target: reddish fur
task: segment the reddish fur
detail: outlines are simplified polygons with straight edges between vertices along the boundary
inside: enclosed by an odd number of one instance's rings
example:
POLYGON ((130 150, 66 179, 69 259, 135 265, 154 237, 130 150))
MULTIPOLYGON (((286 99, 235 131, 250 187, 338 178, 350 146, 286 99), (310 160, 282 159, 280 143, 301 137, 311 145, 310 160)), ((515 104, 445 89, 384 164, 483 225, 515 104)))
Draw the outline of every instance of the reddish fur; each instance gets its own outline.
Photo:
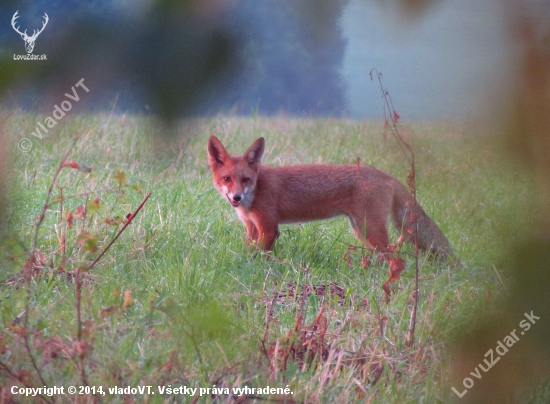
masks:
MULTIPOLYGON (((407 202, 411 201, 411 194, 395 177, 367 165, 303 165, 278 167, 260 166, 265 143, 263 138, 257 139, 241 157, 230 156, 217 137, 211 136, 208 142, 209 163, 212 170, 214 187, 231 203, 238 204, 235 208, 247 231, 247 245, 253 240, 266 250, 271 250, 279 234, 278 225, 282 223, 300 222, 325 219, 340 215, 348 216, 355 236, 368 247, 384 254, 388 259, 391 255, 390 244, 386 224, 388 216, 392 214, 396 227, 400 230, 404 227, 408 213, 407 202), (234 200, 235 195, 243 197, 239 202, 234 200)), ((437 252, 444 257, 452 256, 449 243, 437 226, 418 205, 416 212, 419 226, 419 247, 437 252)), ((413 241, 412 234, 404 233, 401 237, 406 241, 413 241)))

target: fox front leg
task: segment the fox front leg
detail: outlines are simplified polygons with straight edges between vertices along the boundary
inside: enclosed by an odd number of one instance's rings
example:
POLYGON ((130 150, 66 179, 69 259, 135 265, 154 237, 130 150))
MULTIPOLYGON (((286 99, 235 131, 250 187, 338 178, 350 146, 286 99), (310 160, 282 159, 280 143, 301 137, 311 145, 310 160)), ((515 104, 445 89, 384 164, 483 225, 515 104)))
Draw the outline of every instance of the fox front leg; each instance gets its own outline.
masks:
POLYGON ((256 227, 252 221, 247 221, 246 223, 245 221, 246 231, 246 245, 248 246, 254 241, 258 242, 259 234, 259 233, 256 227))
POLYGON ((262 249, 268 251, 272 250, 276 240, 279 237, 280 233, 276 224, 275 226, 265 227, 259 227, 258 231, 260 235, 259 240, 259 244, 262 249))

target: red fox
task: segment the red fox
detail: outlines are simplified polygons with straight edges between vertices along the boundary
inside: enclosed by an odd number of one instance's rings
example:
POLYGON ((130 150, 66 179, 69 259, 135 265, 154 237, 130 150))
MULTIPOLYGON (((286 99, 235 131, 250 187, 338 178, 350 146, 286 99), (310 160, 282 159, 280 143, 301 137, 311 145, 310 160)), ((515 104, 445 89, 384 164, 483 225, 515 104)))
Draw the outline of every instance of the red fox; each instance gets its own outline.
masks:
POLYGON ((387 260, 393 256, 386 225, 389 214, 392 214, 394 224, 401 233, 398 242, 414 242, 414 234, 407 222, 410 214, 418 221, 418 247, 436 254, 441 259, 453 258, 449 242, 439 228, 417 203, 415 211, 411 213, 412 197, 407 188, 395 178, 371 166, 355 164, 341 165, 314 164, 274 167, 260 165, 265 145, 264 137, 258 138, 245 152, 243 156, 230 156, 225 148, 215 136, 210 136, 207 148, 214 186, 234 208, 246 228, 246 245, 255 242, 265 250, 271 250, 279 234, 278 224, 326 219, 339 215, 345 215, 349 218, 354 235, 369 249, 378 252, 387 260))

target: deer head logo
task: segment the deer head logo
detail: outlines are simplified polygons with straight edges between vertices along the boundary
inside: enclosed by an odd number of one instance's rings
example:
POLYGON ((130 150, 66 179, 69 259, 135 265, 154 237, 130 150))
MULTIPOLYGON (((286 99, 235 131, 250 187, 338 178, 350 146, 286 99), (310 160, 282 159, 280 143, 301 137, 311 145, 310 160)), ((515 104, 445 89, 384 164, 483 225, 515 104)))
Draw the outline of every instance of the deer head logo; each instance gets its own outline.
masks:
POLYGON ((40 33, 44 30, 49 20, 48 14, 44 13, 44 21, 41 29, 37 31, 38 30, 33 30, 33 34, 30 36, 27 35, 27 30, 21 32, 17 26, 16 28, 16 21, 18 17, 19 19, 18 11, 16 11, 12 19, 11 23, 13 28, 17 33, 21 35, 22 38, 25 42, 25 47, 28 54, 32 53, 34 48, 35 42, 40 33))

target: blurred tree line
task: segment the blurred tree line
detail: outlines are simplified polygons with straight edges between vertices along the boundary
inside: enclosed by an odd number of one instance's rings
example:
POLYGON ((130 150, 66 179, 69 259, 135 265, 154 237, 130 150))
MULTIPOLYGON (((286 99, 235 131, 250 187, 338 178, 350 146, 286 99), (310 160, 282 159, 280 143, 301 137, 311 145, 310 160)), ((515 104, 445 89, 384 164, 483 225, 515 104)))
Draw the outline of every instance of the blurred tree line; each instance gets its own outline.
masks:
POLYGON ((324 7, 322 21, 310 21, 301 17, 310 10, 304 10, 301 3, 294 0, 270 0, 259 2, 252 0, 242 0, 232 11, 232 16, 229 20, 233 31, 238 33, 242 45, 238 53, 242 65, 236 81, 235 91, 231 91, 225 102, 225 106, 236 105, 245 112, 255 107, 262 113, 272 114, 283 111, 293 114, 339 114, 345 107, 345 87, 339 74, 345 50, 345 44, 339 22, 346 0, 337 0, 330 2, 319 2, 319 7, 324 7), (323 24, 322 33, 311 24, 323 24))
POLYGON ((347 0, 321 0, 317 2, 289 0, 184 1, 164 0, 149 2, 115 2, 108 0, 86 1, 82 0, 57 1, 8 1, 0 5, 1 25, 0 90, 9 91, 21 107, 45 107, 45 113, 64 92, 83 77, 91 91, 85 108, 108 108, 116 97, 118 109, 159 114, 167 119, 183 115, 225 112, 273 114, 283 112, 293 115, 339 115, 345 108, 345 88, 340 73, 345 47, 339 20, 347 0), (49 14, 49 24, 36 41, 35 54, 47 54, 47 62, 13 60, 13 54, 24 54, 23 41, 8 23, 17 9, 20 16, 18 23, 30 33, 41 26, 43 13, 49 14))

